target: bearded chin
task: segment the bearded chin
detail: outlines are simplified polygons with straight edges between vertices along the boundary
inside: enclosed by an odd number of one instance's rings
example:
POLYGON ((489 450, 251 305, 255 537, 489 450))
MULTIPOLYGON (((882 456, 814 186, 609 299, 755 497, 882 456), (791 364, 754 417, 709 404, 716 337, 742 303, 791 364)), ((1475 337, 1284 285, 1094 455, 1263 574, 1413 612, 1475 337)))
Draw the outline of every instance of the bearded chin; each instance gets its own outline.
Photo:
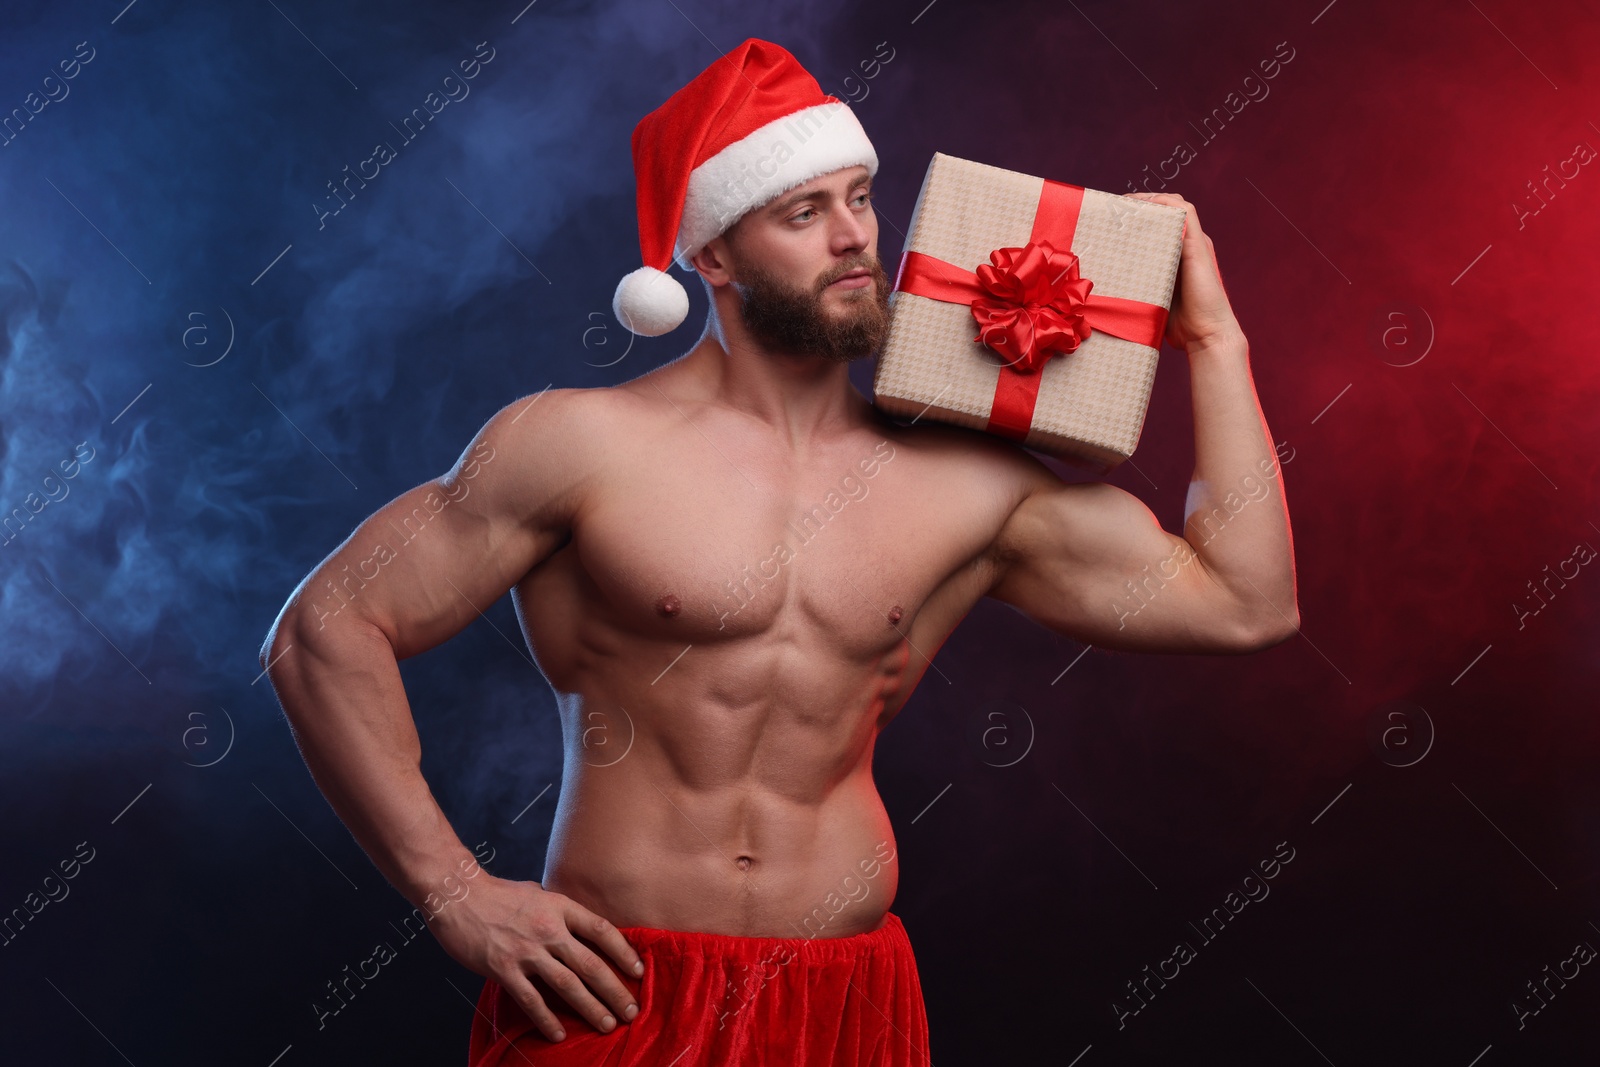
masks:
POLYGON ((773 275, 759 269, 747 270, 740 288, 742 294, 741 319, 751 335, 767 349, 790 354, 815 357, 845 364, 873 355, 882 345, 888 330, 888 279, 877 259, 863 265, 871 272, 871 289, 854 290, 842 311, 833 315, 824 307, 825 293, 820 290, 807 291, 789 288, 773 275))

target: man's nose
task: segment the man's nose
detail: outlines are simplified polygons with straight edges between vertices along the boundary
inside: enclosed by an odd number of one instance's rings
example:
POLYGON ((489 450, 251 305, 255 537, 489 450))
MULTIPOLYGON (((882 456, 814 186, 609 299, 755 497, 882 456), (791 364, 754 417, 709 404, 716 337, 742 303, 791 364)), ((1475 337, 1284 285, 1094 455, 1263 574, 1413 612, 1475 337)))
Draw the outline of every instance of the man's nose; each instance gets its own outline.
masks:
POLYGON ((855 212, 847 210, 834 216, 836 220, 832 232, 832 252, 836 255, 844 255, 865 250, 871 242, 872 234, 862 217, 855 212))

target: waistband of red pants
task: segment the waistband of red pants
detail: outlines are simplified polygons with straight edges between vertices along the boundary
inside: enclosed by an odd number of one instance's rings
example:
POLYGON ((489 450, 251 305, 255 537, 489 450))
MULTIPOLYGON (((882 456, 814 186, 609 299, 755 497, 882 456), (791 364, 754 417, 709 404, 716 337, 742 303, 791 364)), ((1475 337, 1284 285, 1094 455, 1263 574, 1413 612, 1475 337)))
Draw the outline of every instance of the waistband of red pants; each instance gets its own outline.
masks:
POLYGON ((903 951, 909 944, 901 919, 892 912, 886 912, 879 928, 840 937, 812 936, 801 937, 745 936, 633 926, 618 927, 627 942, 643 955, 712 958, 738 963, 760 963, 777 959, 800 958, 817 963, 856 958, 864 954, 888 951, 903 951))

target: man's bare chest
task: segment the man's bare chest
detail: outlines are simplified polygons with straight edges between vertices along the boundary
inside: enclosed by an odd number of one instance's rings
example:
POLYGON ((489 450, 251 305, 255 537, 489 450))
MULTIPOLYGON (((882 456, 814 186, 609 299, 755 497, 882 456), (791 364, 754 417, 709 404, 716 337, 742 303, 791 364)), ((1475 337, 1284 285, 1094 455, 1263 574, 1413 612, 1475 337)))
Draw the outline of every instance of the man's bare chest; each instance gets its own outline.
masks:
POLYGON ((610 624, 641 635, 706 643, 765 634, 794 641, 800 649, 821 642, 847 657, 882 655, 897 646, 925 606, 991 536, 995 519, 951 496, 959 491, 930 481, 927 463, 884 440, 859 455, 849 454, 784 478, 746 477, 730 463, 691 475, 647 464, 598 493, 573 530, 570 566, 578 568, 610 624))

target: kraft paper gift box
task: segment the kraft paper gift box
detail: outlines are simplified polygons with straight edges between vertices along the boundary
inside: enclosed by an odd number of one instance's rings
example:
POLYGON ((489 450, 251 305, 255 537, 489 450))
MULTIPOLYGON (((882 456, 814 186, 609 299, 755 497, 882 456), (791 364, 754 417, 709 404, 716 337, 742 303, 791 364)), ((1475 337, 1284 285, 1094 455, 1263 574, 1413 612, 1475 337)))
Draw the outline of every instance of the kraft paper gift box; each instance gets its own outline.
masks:
POLYGON ((934 419, 998 434, 1101 475, 1113 469, 1134 452, 1141 433, 1178 271, 1186 213, 1183 209, 1048 180, 935 152, 919 194, 890 299, 891 323, 874 375, 875 403, 891 416, 934 419))

